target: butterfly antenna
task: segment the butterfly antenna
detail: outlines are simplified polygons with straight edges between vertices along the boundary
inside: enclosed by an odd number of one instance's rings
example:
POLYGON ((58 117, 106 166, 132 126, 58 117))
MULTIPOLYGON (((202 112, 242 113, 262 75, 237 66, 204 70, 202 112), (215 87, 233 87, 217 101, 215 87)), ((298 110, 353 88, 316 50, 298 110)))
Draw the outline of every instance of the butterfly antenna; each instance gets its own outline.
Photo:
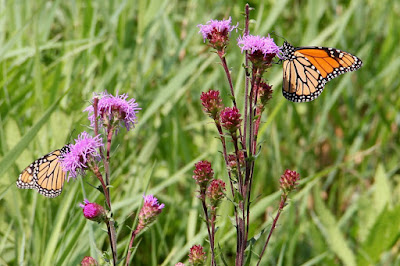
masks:
POLYGON ((269 34, 277 37, 278 37, 284 40, 285 41, 287 41, 286 38, 285 38, 282 36, 276 33, 274 32, 276 31, 273 31, 269 34))

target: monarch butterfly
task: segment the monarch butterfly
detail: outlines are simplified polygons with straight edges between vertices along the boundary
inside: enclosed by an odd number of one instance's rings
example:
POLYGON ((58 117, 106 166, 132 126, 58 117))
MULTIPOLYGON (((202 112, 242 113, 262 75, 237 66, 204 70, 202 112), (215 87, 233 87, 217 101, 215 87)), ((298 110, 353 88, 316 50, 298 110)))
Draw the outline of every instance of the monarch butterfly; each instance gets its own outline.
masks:
POLYGON ((323 90, 326 83, 330 80, 346 72, 358 70, 362 65, 362 61, 354 55, 334 48, 322 47, 295 47, 285 41, 281 49, 283 56, 283 88, 282 90, 284 97, 293 102, 308 102, 317 98, 323 90))
POLYGON ((59 196, 61 194, 63 186, 65 180, 66 172, 63 170, 59 159, 64 157, 63 156, 70 151, 69 145, 66 145, 60 149, 57 149, 49 153, 38 159, 33 162, 22 171, 16 183, 17 187, 21 189, 35 189, 39 193, 47 197, 52 198, 59 196))

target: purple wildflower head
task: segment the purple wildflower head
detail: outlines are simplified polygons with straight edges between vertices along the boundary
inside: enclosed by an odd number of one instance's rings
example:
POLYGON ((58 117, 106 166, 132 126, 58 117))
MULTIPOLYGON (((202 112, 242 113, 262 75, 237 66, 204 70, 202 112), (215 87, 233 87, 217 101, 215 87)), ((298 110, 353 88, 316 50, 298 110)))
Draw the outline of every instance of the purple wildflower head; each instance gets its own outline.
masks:
POLYGON ((237 39, 238 45, 241 49, 242 53, 245 51, 249 51, 249 59, 255 64, 259 64, 261 63, 266 64, 270 64, 273 58, 280 53, 280 48, 275 44, 273 39, 268 35, 268 37, 264 37, 252 35, 245 35, 237 39))
POLYGON ((144 203, 142 208, 139 214, 139 222, 136 231, 140 232, 142 230, 147 226, 154 222, 156 218, 162 211, 162 210, 165 206, 164 204, 160 204, 158 203, 158 199, 152 195, 149 195, 145 196, 144 194, 144 203))
POLYGON ((197 25, 200 29, 199 33, 203 34, 204 43, 207 38, 209 40, 211 47, 215 48, 216 50, 221 51, 225 48, 229 41, 229 35, 231 31, 238 27, 238 23, 235 27, 231 25, 231 17, 227 20, 212 20, 208 21, 206 25, 201 24, 197 25))
POLYGON ((99 147, 103 146, 102 139, 99 135, 95 137, 90 136, 86 131, 79 134, 77 139, 75 139, 75 144, 69 144, 70 151, 63 156, 60 160, 64 171, 69 171, 69 177, 77 178, 75 177, 79 174, 84 174, 84 170, 88 168, 88 164, 91 160, 96 159, 100 156, 98 150, 99 147))
POLYGON ((84 204, 80 204, 80 206, 83 210, 84 217, 90 220, 95 221, 100 223, 101 222, 105 221, 107 218, 105 209, 100 205, 96 203, 92 203, 85 199, 84 202, 84 204))
POLYGON ((92 105, 83 110, 88 112, 90 122, 92 127, 94 127, 95 123, 98 118, 105 124, 108 125, 109 123, 120 122, 126 127, 128 131, 136 125, 137 119, 136 115, 140 109, 134 98, 127 100, 128 96, 127 94, 118 95, 114 96, 115 95, 110 94, 105 91, 101 94, 93 96, 99 99, 97 106, 97 118, 94 114, 94 109, 93 105, 92 105))

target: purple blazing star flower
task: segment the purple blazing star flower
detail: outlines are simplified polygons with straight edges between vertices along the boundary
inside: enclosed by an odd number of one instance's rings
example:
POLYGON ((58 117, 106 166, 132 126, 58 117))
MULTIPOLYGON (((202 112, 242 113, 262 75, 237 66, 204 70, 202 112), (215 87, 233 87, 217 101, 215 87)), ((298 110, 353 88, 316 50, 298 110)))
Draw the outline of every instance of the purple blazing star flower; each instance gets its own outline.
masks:
POLYGON ((208 39, 211 46, 217 50, 221 51, 225 48, 229 41, 229 36, 230 32, 238 28, 238 23, 235 27, 231 25, 231 17, 227 20, 212 20, 208 21, 206 25, 200 24, 196 26, 200 28, 199 34, 200 32, 203 36, 204 43, 208 39))
POLYGON ((202 24, 197 25, 200 29, 199 34, 200 32, 203 36, 204 41, 210 37, 210 34, 216 31, 220 33, 225 33, 225 35, 226 35, 236 28, 238 27, 238 23, 236 26, 232 26, 231 23, 231 18, 230 16, 228 20, 220 20, 222 21, 216 20, 212 20, 208 21, 206 25, 202 25, 202 24))
MULTIPOLYGON (((106 123, 114 121, 119 121, 126 127, 128 131, 136 125, 137 119, 136 115, 140 109, 134 98, 127 100, 128 96, 127 94, 118 95, 114 96, 112 94, 108 94, 106 91, 101 94, 94 96, 99 98, 98 105, 98 116, 103 123, 106 123)), ((94 116, 94 109, 92 105, 83 110, 88 112, 90 122, 92 127, 94 127, 96 119, 94 116)))
POLYGON ((152 195, 149 195, 145 196, 144 194, 144 203, 142 208, 139 214, 139 222, 136 231, 140 232, 141 230, 150 224, 155 221, 156 217, 162 212, 162 210, 165 206, 164 204, 160 204, 158 203, 158 199, 152 195))
POLYGON ((238 45, 241 49, 242 54, 245 51, 249 51, 249 55, 254 57, 256 57, 252 59, 259 59, 260 56, 270 64, 271 59, 280 53, 280 48, 275 44, 273 39, 268 35, 268 37, 264 37, 251 35, 245 35, 237 39, 238 45))
POLYGON ((75 144, 69 144, 70 152, 65 154, 60 160, 64 171, 69 171, 68 181, 70 176, 74 178, 79 174, 84 174, 84 169, 88 168, 88 164, 87 164, 89 160, 96 159, 100 156, 98 150, 99 147, 103 146, 102 139, 99 135, 95 137, 91 136, 85 131, 78 135, 78 139, 75 139, 75 144))

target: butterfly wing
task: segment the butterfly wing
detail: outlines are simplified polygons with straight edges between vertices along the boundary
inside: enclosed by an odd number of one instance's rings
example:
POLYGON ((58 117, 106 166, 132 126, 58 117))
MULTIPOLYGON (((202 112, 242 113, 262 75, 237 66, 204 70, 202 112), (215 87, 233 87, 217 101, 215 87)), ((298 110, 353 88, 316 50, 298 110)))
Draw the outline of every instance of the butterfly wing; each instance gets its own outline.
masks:
POLYGON ((61 194, 65 180, 66 174, 63 170, 59 159, 66 153, 69 152, 69 148, 66 144, 62 149, 58 149, 36 160, 26 168, 22 172, 19 177, 16 183, 17 187, 23 189, 35 189, 39 193, 47 197, 53 198, 58 196, 61 194))
POLYGON ((295 48, 286 42, 282 48, 284 57, 283 68, 283 93, 284 97, 293 102, 308 102, 317 98, 321 93, 326 83, 330 80, 344 73, 359 69, 362 65, 362 61, 354 55, 334 48, 320 47, 305 47, 295 48))

